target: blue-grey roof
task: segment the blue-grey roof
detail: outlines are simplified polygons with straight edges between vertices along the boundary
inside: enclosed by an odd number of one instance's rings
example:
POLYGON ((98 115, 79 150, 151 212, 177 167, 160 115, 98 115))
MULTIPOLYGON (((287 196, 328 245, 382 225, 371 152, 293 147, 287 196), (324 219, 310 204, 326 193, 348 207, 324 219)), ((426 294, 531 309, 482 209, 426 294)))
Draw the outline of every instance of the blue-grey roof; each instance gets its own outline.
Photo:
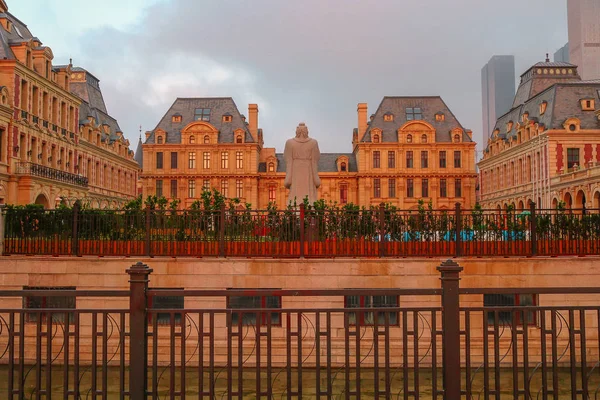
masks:
POLYGON ((135 152, 134 160, 138 163, 138 164, 141 170, 143 167, 143 156, 142 139, 140 135, 139 141, 135 152))
POLYGON ((382 130, 382 142, 398 142, 398 137, 397 133, 398 129, 409 121, 406 114, 406 108, 421 108, 422 120, 432 125, 436 131, 436 142, 451 142, 451 134, 452 129, 459 128, 463 129, 463 142, 472 142, 472 139, 467 135, 465 130, 445 103, 440 96, 410 97, 386 96, 383 99, 369 124, 366 132, 361 142, 371 142, 371 130, 377 128, 382 130), (435 114, 443 113, 445 117, 443 121, 436 121, 435 114), (384 121, 384 115, 392 113, 394 117, 392 121, 384 121))
POLYGON ((149 145, 154 143, 154 134, 156 130, 161 129, 167 133, 166 143, 181 143, 181 130, 190 123, 194 121, 195 109, 206 108, 211 109, 209 123, 214 126, 219 132, 218 143, 234 143, 234 130, 241 129, 245 131, 245 142, 250 143, 254 142, 247 125, 237 107, 235 103, 231 97, 218 97, 216 98, 177 98, 173 104, 165 114, 146 141, 149 145), (172 116, 179 113, 182 117, 181 122, 172 122, 172 116), (232 122, 223 122, 223 115, 232 115, 232 122))
MULTIPOLYGON (((321 153, 318 165, 318 172, 338 172, 337 163, 338 157, 346 156, 348 159, 348 172, 358 172, 356 158, 353 153, 321 153)), ((286 172, 286 164, 282 153, 277 153, 276 156, 278 163, 276 172, 286 172)), ((263 162, 259 164, 258 172, 267 172, 266 163, 263 162)))

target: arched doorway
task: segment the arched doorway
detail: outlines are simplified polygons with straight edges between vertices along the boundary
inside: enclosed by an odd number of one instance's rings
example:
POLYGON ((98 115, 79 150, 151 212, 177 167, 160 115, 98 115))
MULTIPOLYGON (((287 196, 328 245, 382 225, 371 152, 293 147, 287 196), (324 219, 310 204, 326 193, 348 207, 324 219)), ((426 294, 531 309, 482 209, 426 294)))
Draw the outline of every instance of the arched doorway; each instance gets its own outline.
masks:
POLYGON ((597 210, 600 209, 600 191, 596 191, 594 194, 593 201, 593 208, 597 210))
POLYGON ((35 204, 41 205, 45 208, 43 209, 49 209, 49 202, 47 198, 44 194, 39 194, 36 199, 35 202, 35 204))
POLYGON ((577 193, 575 201, 575 208, 580 209, 582 209, 586 207, 586 198, 585 194, 583 190, 581 190, 577 192, 577 193))
POLYGON ((567 209, 571 209, 573 204, 573 202, 571 194, 568 191, 566 194, 565 192, 564 198, 565 206, 567 209))
POLYGON ((518 204, 519 211, 520 210, 522 211, 524 208, 524 204, 522 200, 520 200, 518 204))
POLYGON ((558 208, 558 200, 557 198, 553 198, 552 203, 552 209, 554 209, 554 210, 558 208))

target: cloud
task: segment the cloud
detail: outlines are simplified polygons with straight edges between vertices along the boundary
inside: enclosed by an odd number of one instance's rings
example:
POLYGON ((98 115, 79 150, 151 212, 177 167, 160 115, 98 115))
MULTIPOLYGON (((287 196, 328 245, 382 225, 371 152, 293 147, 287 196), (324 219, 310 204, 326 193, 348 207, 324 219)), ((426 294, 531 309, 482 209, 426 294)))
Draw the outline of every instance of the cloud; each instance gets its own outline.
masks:
POLYGON ((319 140, 323 151, 336 152, 351 151, 352 130, 356 125, 356 103, 367 102, 373 113, 384 95, 441 95, 464 126, 473 129, 476 138, 482 138, 480 70, 493 54, 515 54, 518 73, 567 42, 565 0, 528 0, 525 10, 522 1, 510 0, 499 2, 475 0, 337 1, 307 0, 300 2, 265 0, 225 0, 217 2, 193 0, 170 0, 147 6, 134 26, 101 26, 84 32, 78 39, 81 62, 100 78, 109 110, 118 119, 128 138, 133 139, 140 124, 152 130, 177 96, 232 96, 243 113, 248 103, 259 103, 260 125, 265 131, 265 144, 282 150, 285 139, 292 135, 298 122, 305 120, 313 137, 319 140))

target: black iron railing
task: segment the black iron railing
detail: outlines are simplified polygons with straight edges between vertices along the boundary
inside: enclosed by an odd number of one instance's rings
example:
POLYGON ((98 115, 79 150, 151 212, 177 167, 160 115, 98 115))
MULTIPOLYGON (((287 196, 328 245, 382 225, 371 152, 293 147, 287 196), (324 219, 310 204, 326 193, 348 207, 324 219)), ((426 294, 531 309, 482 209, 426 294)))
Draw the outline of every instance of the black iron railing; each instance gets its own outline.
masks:
POLYGON ((1 301, 24 306, 0 307, 0 365, 0 398, 56 397, 153 398, 319 398, 417 398, 440 399, 509 398, 595 398, 600 382, 598 336, 600 308, 600 287, 466 288, 459 285, 462 267, 450 260, 439 265, 441 287, 428 289, 258 289, 204 290, 156 289, 148 287, 152 270, 140 262, 128 269, 130 290, 0 290, 1 301), (80 308, 77 300, 99 299, 97 308, 80 308), (103 301, 119 305, 111 309, 102 306, 103 301))
POLYGON ((19 162, 17 166, 17 173, 21 175, 30 175, 50 179, 56 181, 70 184, 84 187, 88 187, 88 178, 74 174, 31 162, 19 162))
MULTIPOLYGON (((293 210, 241 210, 223 209, 215 211, 191 210, 165 211, 148 209, 122 211, 80 209, 37 211, 12 209, 7 213, 5 254, 28 254, 130 256, 274 257, 403 257, 600 255, 600 210, 539 210, 533 206, 525 211, 465 210, 458 206, 453 210, 403 211, 384 207, 352 211, 306 209, 302 206, 293 210)), ((79 179, 87 185, 87 179, 68 173, 60 172, 70 179, 79 179)), ((32 166, 25 162, 26 171, 31 171, 32 166)))

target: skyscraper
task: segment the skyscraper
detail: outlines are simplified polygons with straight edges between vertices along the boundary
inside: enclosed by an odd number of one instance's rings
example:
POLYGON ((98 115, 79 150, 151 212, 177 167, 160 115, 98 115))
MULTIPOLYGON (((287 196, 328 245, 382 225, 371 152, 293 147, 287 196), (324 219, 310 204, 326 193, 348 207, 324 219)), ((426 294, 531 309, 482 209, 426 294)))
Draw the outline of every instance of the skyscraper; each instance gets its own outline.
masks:
POLYGON ((568 26, 570 62, 578 66, 579 73, 583 80, 600 79, 600 0, 568 0, 568 26))
POLYGON ((563 62, 568 63, 570 62, 569 49, 569 42, 555 52, 554 55, 554 62, 563 62))
POLYGON ((495 55, 490 60, 482 69, 482 98, 483 120, 483 138, 482 142, 484 146, 492 132, 497 119, 510 110, 515 93, 515 75, 514 56, 510 55, 495 55))

